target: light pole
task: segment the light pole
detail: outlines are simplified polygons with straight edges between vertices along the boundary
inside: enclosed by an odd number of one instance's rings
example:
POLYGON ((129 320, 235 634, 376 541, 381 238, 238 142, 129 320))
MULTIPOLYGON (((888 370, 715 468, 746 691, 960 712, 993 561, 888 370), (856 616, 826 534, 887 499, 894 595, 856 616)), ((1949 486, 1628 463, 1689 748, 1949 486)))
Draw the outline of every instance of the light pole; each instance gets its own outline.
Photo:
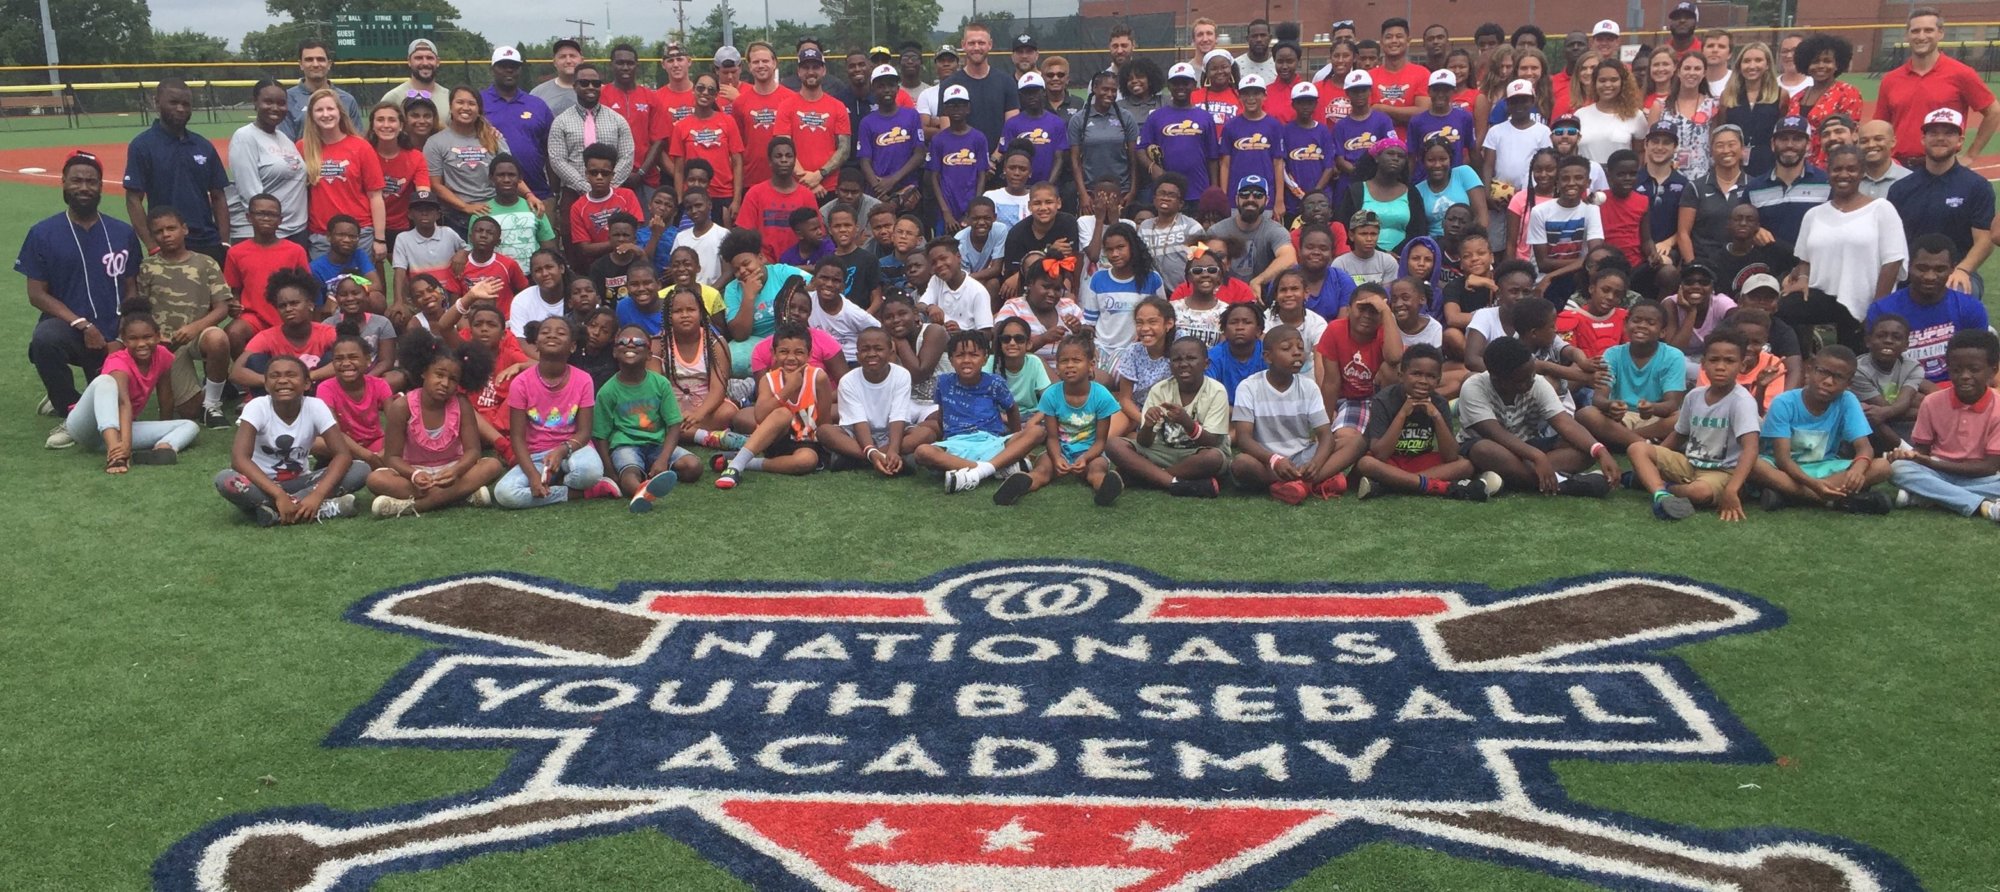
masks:
POLYGON ((61 85, 61 76, 57 67, 60 63, 56 32, 53 27, 50 13, 49 0, 39 0, 39 8, 49 80, 52 85, 61 85))

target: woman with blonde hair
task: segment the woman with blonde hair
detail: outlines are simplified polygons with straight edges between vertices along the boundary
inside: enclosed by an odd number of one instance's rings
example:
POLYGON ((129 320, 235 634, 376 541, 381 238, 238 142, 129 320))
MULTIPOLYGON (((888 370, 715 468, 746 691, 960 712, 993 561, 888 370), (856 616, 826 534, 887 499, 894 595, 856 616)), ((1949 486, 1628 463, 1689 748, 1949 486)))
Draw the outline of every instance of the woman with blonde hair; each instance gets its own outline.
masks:
POLYGON ((481 95, 470 86, 460 85, 452 89, 449 99, 446 125, 426 141, 423 150, 430 174, 433 191, 445 210, 444 218, 447 225, 462 232, 472 216, 489 213, 495 190, 490 174, 491 163, 498 154, 510 151, 507 141, 484 117, 481 95))
POLYGON ((307 105, 307 122, 298 145, 305 164, 308 199, 308 230, 311 254, 315 259, 329 252, 328 226, 334 217, 344 215, 369 223, 362 228, 357 251, 369 254, 379 265, 387 256, 385 200, 383 194, 385 183, 380 158, 372 144, 361 138, 334 90, 325 87, 310 95, 307 105), (375 234, 382 233, 386 238, 378 240, 375 234))
POLYGON ((1771 144, 1776 123, 1782 117, 1788 96, 1780 82, 1774 55, 1770 47, 1763 42, 1751 42, 1740 50, 1730 79, 1721 98, 1724 119, 1743 128, 1747 142, 1746 172, 1753 177, 1767 176, 1774 167, 1775 159, 1771 144))
MULTIPOLYGON (((1553 119, 1572 114, 1578 109, 1594 101, 1591 79, 1600 58, 1594 52, 1586 52, 1576 57, 1565 69, 1554 99, 1553 119)), ((1552 85, 1558 83, 1552 79, 1552 85)))
POLYGON ((1510 47, 1504 45, 1493 48, 1487 55, 1478 85, 1479 95, 1472 110, 1478 138, 1482 141, 1489 126, 1506 119, 1505 87, 1514 77, 1516 52, 1510 47))
POLYGON ((1590 101, 1576 110, 1580 130, 1579 153, 1600 165, 1607 165, 1611 155, 1621 149, 1642 150, 1649 122, 1640 101, 1639 84, 1631 72, 1614 58, 1598 62, 1579 83, 1589 90, 1590 101))

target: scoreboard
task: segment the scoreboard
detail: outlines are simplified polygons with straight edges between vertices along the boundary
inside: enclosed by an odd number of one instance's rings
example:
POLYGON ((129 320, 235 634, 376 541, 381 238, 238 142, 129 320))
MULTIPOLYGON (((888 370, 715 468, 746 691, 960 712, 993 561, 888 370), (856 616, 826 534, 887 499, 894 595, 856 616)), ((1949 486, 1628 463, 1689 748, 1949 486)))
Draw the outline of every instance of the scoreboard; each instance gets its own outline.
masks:
POLYGON ((435 39, 436 15, 429 13, 376 12, 372 13, 334 15, 333 21, 338 57, 344 60, 365 59, 402 59, 406 57, 408 44, 418 38, 435 39))

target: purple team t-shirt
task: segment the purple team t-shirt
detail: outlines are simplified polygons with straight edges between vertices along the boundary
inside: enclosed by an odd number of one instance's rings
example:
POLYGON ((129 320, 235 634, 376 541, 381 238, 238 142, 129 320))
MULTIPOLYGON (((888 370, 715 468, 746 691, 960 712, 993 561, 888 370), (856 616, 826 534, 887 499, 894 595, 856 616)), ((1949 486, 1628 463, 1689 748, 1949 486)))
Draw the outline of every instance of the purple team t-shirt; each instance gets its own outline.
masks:
POLYGON ((1333 153, 1332 132, 1328 126, 1314 122, 1314 126, 1306 127, 1296 123, 1286 125, 1282 132, 1286 176, 1292 183, 1309 194, 1327 168, 1331 166, 1333 153))
MULTIPOLYGON (((1394 124, 1387 114, 1380 111, 1372 111, 1364 117, 1347 117, 1335 123, 1331 128, 1337 157, 1346 159, 1350 164, 1359 165, 1361 159, 1367 156, 1371 147, 1379 140, 1396 135, 1394 124)), ((1348 176, 1341 176, 1336 181, 1333 194, 1340 195, 1350 180, 1348 176)))
MULTIPOLYGON (((920 116, 915 110, 898 106, 888 117, 874 112, 863 116, 858 127, 858 154, 878 177, 886 177, 894 173, 923 149, 923 129, 920 116)), ((910 176, 897 183, 898 187, 915 184, 917 171, 913 170, 910 176)))
POLYGON ((989 143, 984 133, 976 129, 968 129, 962 136, 945 127, 931 139, 928 168, 938 176, 941 203, 957 218, 963 218, 972 199, 979 195, 989 163, 989 143))
POLYGON ((1197 107, 1181 108, 1163 106, 1150 113, 1140 133, 1139 144, 1142 148, 1160 146, 1162 167, 1185 177, 1188 181, 1187 199, 1191 204, 1210 184, 1208 161, 1219 158, 1218 145, 1212 115, 1207 109, 1197 107))
POLYGON ((524 434, 531 455, 549 451, 576 433, 580 408, 595 406, 595 392, 592 379, 588 373, 573 367, 566 367, 567 376, 561 387, 551 388, 544 382, 538 368, 531 368, 516 376, 509 385, 508 405, 510 409, 525 410, 529 427, 524 434))
POLYGON ((1453 167, 1465 164, 1466 152, 1474 144, 1475 134, 1474 122, 1470 113, 1462 109, 1453 107, 1441 116, 1434 115, 1428 110, 1420 112, 1412 118, 1409 127, 1409 142, 1413 169, 1421 171, 1421 155, 1425 142, 1434 134, 1441 134, 1453 143, 1452 162, 1453 167))
POLYGON ((1263 177, 1268 189, 1274 189, 1275 161, 1283 155, 1283 123, 1268 114, 1254 121, 1240 115, 1230 118, 1221 128, 1221 153, 1230 159, 1230 182, 1224 185, 1232 197, 1244 178, 1253 174, 1263 177))
POLYGON ((1031 117, 1024 112, 1006 120, 1002 130, 1002 151, 1024 136, 1033 144, 1033 160, 1031 166, 1031 182, 1039 183, 1049 180, 1059 154, 1069 149, 1068 125, 1066 119, 1056 113, 1045 111, 1040 115, 1031 117))

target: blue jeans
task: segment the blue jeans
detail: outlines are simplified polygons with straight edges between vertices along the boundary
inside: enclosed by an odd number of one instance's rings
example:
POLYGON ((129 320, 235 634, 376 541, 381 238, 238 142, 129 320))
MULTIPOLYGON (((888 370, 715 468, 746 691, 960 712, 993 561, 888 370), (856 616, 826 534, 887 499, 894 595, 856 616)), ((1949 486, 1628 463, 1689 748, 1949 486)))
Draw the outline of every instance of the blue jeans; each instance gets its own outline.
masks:
POLYGON ((1981 477, 1966 477, 1942 472, 1912 461, 1896 461, 1892 467, 1891 481, 1901 489, 1955 511, 1964 516, 1972 516, 1985 500, 2000 499, 2000 474, 1981 477))
MULTIPOLYGON (((538 499, 533 496, 529 479, 517 463, 494 487, 494 500, 499 507, 513 509, 536 507, 567 501, 570 489, 588 489, 603 479, 604 471, 601 460, 594 448, 587 447, 568 457, 562 483, 550 487, 549 495, 538 499)), ((544 460, 549 451, 545 451, 531 455, 532 464, 538 472, 545 473, 544 460)))
MULTIPOLYGON (((104 442, 101 431, 118 427, 120 403, 117 380, 109 375, 100 375, 91 381, 65 420, 65 427, 74 439, 88 449, 103 448, 104 442)), ((184 451, 195 441, 200 426, 189 420, 153 421, 136 420, 138 415, 145 407, 136 405, 133 410, 135 419, 131 425, 131 450, 137 451, 165 445, 177 452, 184 451)))
MULTIPOLYGON (((622 446, 611 449, 611 459, 614 473, 621 473, 627 469, 635 470, 643 476, 647 474, 653 463, 659 457, 661 445, 649 446, 622 446)), ((669 465, 679 461, 682 457, 692 455, 686 449, 676 446, 668 460, 669 465)))

